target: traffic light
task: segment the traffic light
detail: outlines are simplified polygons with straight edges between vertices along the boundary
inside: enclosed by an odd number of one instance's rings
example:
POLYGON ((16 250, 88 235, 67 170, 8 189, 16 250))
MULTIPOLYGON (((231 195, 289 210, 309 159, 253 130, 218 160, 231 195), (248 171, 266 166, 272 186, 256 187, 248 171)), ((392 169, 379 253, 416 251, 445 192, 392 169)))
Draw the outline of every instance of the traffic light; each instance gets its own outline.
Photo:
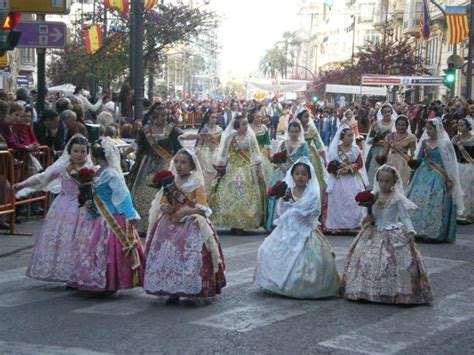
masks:
POLYGON ((315 95, 311 97, 313 98, 311 99, 313 103, 316 103, 318 101, 318 97, 315 95))
POLYGON ((443 81, 445 86, 451 89, 453 88, 456 80, 456 71, 455 66, 453 63, 449 63, 447 69, 444 69, 444 77, 443 81))
POLYGON ((14 30, 15 26, 20 22, 21 13, 13 12, 4 13, 0 13, 1 17, 0 36, 0 55, 4 55, 6 51, 14 49, 17 45, 19 41, 21 36, 21 32, 14 30))

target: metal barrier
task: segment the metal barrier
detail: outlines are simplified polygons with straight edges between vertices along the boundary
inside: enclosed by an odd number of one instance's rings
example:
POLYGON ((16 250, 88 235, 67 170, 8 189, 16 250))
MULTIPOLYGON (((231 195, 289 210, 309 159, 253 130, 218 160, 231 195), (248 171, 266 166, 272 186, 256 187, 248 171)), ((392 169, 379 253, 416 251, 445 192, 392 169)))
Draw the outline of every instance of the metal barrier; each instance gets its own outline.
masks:
POLYGON ((16 232, 15 221, 16 216, 15 213, 15 200, 14 195, 13 186, 15 179, 15 164, 13 155, 10 151, 4 150, 6 151, 0 151, 0 215, 2 218, 6 215, 10 215, 9 220, 10 228, 10 233, 13 234, 16 232))

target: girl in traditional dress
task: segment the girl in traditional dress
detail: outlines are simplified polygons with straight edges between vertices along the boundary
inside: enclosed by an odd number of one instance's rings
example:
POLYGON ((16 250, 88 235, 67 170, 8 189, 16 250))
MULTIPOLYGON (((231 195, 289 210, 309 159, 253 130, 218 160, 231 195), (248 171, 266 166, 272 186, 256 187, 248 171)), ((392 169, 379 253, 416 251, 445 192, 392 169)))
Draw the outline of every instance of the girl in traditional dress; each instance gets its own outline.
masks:
POLYGON ((41 280, 67 282, 72 271, 71 253, 73 240, 77 228, 87 217, 86 212, 79 208, 77 197, 78 193, 78 182, 71 175, 78 172, 82 167, 92 167, 92 161, 90 160, 88 142, 84 136, 77 134, 71 138, 59 159, 42 173, 37 174, 16 185, 17 198, 21 198, 38 191, 46 191, 59 195, 54 199, 46 216, 32 253, 27 271, 27 276, 41 280))
POLYGON ((265 211, 263 209, 266 190, 261 162, 261 155, 254 132, 248 128, 248 122, 246 116, 238 115, 231 122, 223 134, 216 161, 216 166, 220 175, 217 180, 210 199, 210 206, 214 212, 211 219, 216 226, 223 227, 230 227, 233 232, 241 234, 243 230, 259 227, 263 223, 265 211))
MULTIPOLYGON (((275 184, 278 180, 282 180, 284 179, 289 168, 299 159, 304 156, 309 157, 308 145, 304 139, 304 134, 302 126, 300 122, 296 120, 289 123, 286 138, 281 143, 277 149, 277 153, 286 153, 286 162, 276 165, 270 182, 270 186, 275 184)), ((266 226, 265 227, 266 231, 271 231, 274 226, 273 223, 274 216, 276 209, 276 199, 273 197, 269 197, 268 202, 266 226)))
POLYGON ((375 158, 383 154, 384 148, 384 140, 393 130, 395 120, 397 116, 392 107, 389 103, 385 103, 380 109, 377 115, 377 120, 372 125, 369 131, 365 145, 364 152, 366 155, 365 163, 369 182, 369 188, 372 188, 375 172, 380 165, 375 158))
POLYGON ((323 216, 325 230, 332 233, 352 233, 358 231, 362 217, 362 212, 354 199, 357 194, 365 189, 367 184, 367 178, 360 149, 356 146, 352 130, 344 125, 339 128, 329 148, 329 160, 328 169, 330 176, 328 181, 327 198, 327 211, 325 216, 323 216))
POLYGON ((352 131, 356 140, 358 138, 360 134, 359 135, 358 123, 354 117, 354 114, 352 110, 349 109, 344 112, 343 117, 340 122, 340 126, 343 125, 347 125, 352 131))
POLYGON ((196 139, 195 149, 196 155, 202 168, 207 197, 209 196, 212 188, 212 183, 216 175, 216 171, 213 165, 216 159, 220 141, 223 131, 221 127, 217 125, 217 120, 218 118, 216 110, 210 109, 206 113, 197 134, 184 134, 180 136, 180 139, 186 140, 191 139, 196 139))
POLYGON ((262 157, 262 168, 266 184, 268 185, 272 176, 273 170, 272 164, 270 160, 271 154, 271 150, 270 131, 267 126, 262 123, 263 115, 258 109, 252 109, 249 114, 249 124, 256 136, 259 146, 262 157))
POLYGON ((304 131, 304 138, 308 145, 310 159, 315 169, 317 177, 321 191, 321 197, 325 193, 327 185, 328 176, 325 168, 326 164, 326 152, 317 128, 316 127, 313 121, 310 117, 310 113, 306 110, 302 110, 297 116, 303 127, 304 131))
POLYGON ((408 132, 409 125, 409 121, 407 117, 403 115, 399 115, 395 122, 396 132, 390 133, 384 140, 384 150, 381 157, 386 158, 386 163, 396 168, 402 178, 402 181, 405 187, 407 185, 412 171, 407 163, 412 157, 416 148, 416 136, 408 132))
POLYGON ((71 261, 74 272, 70 274, 68 285, 77 289, 107 294, 122 289, 127 289, 143 285, 144 263, 145 259, 141 242, 135 227, 136 221, 140 218, 133 205, 130 193, 126 186, 120 164, 120 152, 110 137, 105 137, 92 145, 91 154, 95 164, 100 166, 94 177, 93 186, 94 190, 93 199, 86 202, 86 208, 89 214, 89 219, 78 225, 77 231, 73 242, 71 261))
POLYGON ((407 211, 418 207, 404 196, 402 178, 395 168, 389 165, 384 165, 377 169, 373 192, 377 200, 372 208, 373 213, 365 217, 363 221, 364 226, 353 242, 346 258, 341 290, 341 296, 351 300, 367 300, 373 302, 396 304, 426 304, 431 302, 433 298, 429 278, 414 241, 414 229, 407 211))
POLYGON ((179 301, 179 297, 198 298, 204 298, 213 297, 220 293, 225 284, 224 266, 224 260, 218 237, 213 226, 208 219, 212 212, 207 205, 206 193, 199 161, 192 151, 182 148, 175 156, 171 165, 171 170, 175 177, 173 185, 165 195, 158 194, 149 213, 151 229, 147 237, 147 263, 144 286, 147 293, 164 296, 170 296, 168 303, 175 303, 179 301))
POLYGON ((129 187, 137 210, 142 218, 138 223, 138 229, 141 234, 145 235, 147 229, 148 211, 155 194, 154 189, 149 186, 152 180, 154 173, 167 168, 173 156, 181 147, 178 137, 181 135, 181 131, 174 124, 168 122, 168 112, 166 108, 159 103, 155 103, 150 109, 145 118, 145 122, 144 127, 140 130, 137 141, 138 148, 134 165, 133 165, 127 178, 129 187))
POLYGON ((291 166, 286 175, 285 181, 288 186, 286 196, 278 201, 278 217, 275 221, 276 227, 273 231, 264 241, 258 250, 257 263, 255 274, 255 283, 266 290, 289 297, 298 298, 318 298, 335 296, 339 287, 339 281, 335 263, 335 255, 332 251, 330 245, 318 228, 318 219, 321 208, 320 191, 313 166, 307 157, 303 157, 291 166))
POLYGON ((452 140, 457 158, 461 185, 464 195, 464 213, 458 213, 457 219, 459 224, 465 224, 474 223, 474 133, 472 129, 473 120, 469 117, 459 119, 457 124, 458 134, 454 136, 452 140))
POLYGON ((410 215, 417 236, 426 240, 449 242, 455 241, 456 235, 456 211, 463 211, 463 195, 460 183, 459 172, 454 148, 439 118, 428 119, 423 135, 418 143, 415 156, 422 163, 415 172, 408 188, 407 197, 417 205, 418 209, 410 211, 410 215))

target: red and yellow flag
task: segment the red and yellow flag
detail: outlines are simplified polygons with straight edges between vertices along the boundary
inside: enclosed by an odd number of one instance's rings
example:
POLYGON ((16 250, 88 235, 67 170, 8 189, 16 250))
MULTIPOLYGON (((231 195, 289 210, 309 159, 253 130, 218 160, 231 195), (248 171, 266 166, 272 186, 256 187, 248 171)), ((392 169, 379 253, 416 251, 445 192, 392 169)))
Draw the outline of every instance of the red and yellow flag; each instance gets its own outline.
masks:
POLYGON ((469 31, 468 26, 468 20, 465 6, 446 6, 446 17, 447 21, 449 38, 448 39, 450 44, 456 44, 460 42, 467 37, 469 31))
POLYGON ((144 8, 145 10, 149 10, 156 6, 158 2, 158 0, 145 0, 144 4, 144 8))
POLYGON ((107 8, 111 9, 115 9, 121 13, 124 14, 128 13, 129 7, 129 0, 104 0, 104 6, 107 8))
POLYGON ((84 25, 84 31, 86 50, 88 54, 92 54, 102 47, 102 31, 100 25, 84 25))

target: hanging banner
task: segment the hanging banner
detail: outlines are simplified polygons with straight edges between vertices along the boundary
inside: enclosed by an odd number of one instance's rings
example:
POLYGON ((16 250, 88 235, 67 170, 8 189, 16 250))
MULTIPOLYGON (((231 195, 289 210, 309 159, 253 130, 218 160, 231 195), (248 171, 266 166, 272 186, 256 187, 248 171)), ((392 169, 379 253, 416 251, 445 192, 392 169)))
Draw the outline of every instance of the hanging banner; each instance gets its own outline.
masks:
POLYGON ((100 25, 84 25, 84 31, 86 50, 88 54, 92 54, 102 47, 102 31, 100 25))
POLYGON ((104 0, 104 5, 105 7, 110 9, 114 9, 118 11, 123 14, 129 13, 128 12, 129 8, 129 0, 104 0))

